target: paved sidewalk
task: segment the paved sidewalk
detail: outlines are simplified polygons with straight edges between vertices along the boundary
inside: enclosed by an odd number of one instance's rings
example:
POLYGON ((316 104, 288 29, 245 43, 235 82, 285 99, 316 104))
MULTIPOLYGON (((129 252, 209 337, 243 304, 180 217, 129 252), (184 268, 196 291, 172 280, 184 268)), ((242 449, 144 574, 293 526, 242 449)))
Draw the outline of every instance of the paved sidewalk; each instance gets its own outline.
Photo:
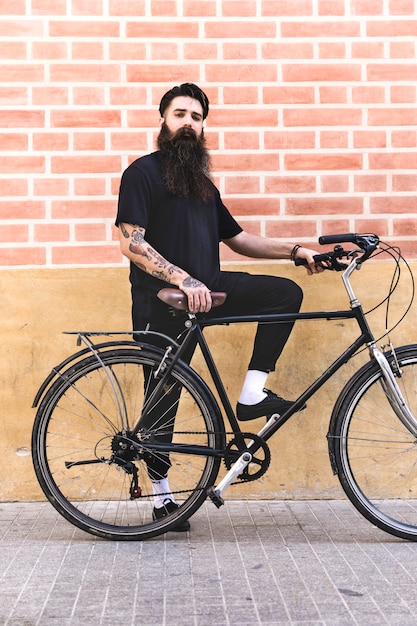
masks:
POLYGON ((369 626, 414 626, 417 622, 417 544, 396 539, 373 527, 358 515, 349 502, 339 501, 229 501, 219 510, 207 502, 192 519, 192 531, 185 534, 173 533, 145 542, 105 542, 75 529, 46 503, 0 503, 0 626, 87 626, 114 625, 197 626, 316 625, 337 626, 357 624, 369 626))

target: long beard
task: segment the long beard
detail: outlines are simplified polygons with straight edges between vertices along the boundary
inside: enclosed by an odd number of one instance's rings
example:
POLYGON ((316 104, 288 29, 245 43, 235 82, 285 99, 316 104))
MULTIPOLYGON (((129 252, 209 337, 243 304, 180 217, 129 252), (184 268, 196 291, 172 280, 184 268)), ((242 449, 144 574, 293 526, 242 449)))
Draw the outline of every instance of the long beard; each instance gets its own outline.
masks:
POLYGON ((193 198, 206 203, 213 197, 213 186, 209 178, 210 162, 209 155, 205 145, 205 139, 203 133, 199 138, 191 128, 181 128, 172 136, 167 126, 163 123, 158 139, 158 145, 163 179, 169 191, 174 195, 186 198, 193 198))

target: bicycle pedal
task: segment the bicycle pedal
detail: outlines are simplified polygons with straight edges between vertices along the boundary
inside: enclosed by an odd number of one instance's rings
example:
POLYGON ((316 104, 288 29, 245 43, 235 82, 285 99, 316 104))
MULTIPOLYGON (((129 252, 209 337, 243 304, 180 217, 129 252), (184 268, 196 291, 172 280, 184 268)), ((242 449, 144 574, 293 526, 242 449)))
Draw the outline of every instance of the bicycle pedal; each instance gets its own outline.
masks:
POLYGON ((215 505, 218 509, 219 508, 223 505, 224 505, 224 500, 218 494, 215 488, 216 487, 211 486, 207 491, 207 494, 210 499, 215 505))

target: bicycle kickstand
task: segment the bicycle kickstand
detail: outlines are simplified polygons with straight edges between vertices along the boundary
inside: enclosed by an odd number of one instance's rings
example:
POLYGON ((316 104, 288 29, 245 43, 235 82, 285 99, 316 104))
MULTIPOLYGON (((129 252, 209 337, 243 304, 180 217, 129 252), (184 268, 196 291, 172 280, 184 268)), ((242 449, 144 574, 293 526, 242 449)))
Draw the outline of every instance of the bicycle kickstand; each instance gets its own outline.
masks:
POLYGON ((243 471, 252 460, 252 456, 249 452, 245 451, 237 460, 217 486, 212 486, 207 490, 207 494, 218 509, 225 503, 221 495, 243 471))

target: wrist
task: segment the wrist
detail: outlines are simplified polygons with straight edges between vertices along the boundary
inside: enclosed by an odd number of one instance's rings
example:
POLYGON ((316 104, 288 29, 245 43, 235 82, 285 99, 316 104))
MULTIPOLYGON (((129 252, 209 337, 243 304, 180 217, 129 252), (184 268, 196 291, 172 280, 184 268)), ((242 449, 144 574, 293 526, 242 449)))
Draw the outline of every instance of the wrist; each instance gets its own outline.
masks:
POLYGON ((293 263, 297 257, 298 250, 299 251, 302 247, 301 245, 297 244, 292 249, 290 255, 290 259, 293 263))

